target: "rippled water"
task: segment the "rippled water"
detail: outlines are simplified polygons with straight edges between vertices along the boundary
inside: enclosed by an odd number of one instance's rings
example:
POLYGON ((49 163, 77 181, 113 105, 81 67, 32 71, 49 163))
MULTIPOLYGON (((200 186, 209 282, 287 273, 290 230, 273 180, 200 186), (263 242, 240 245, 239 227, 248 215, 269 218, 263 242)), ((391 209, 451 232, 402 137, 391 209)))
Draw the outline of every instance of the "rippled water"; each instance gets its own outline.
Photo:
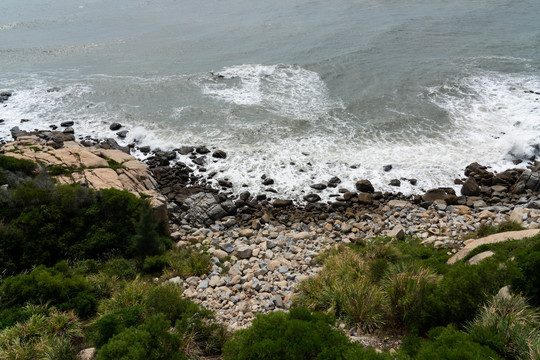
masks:
POLYGON ((2 0, 0 8, 0 90, 12 90, 14 94, 0 111, 0 136, 9 137, 9 129, 15 125, 23 129, 43 128, 67 120, 74 120, 77 135, 114 136, 107 126, 114 121, 121 122, 129 132, 126 141, 167 149, 196 143, 214 146, 228 152, 228 160, 208 163, 207 171, 219 171, 216 179, 229 178, 239 190, 264 191, 260 178, 264 174, 276 180, 273 188, 290 197, 310 191, 309 184, 327 181, 336 174, 343 181, 341 186, 352 189, 356 180, 368 177, 378 189, 410 193, 437 186, 450 185, 468 163, 475 161, 500 169, 512 166, 511 160, 535 157, 540 141, 540 94, 540 37, 540 2, 533 0, 408 0, 313 1, 299 0, 265 2, 247 1, 123 0, 2 0), (418 178, 416 187, 403 180, 400 189, 387 185, 393 178, 418 178), (383 172, 382 165, 393 164, 391 172, 383 172), (55 86, 61 90, 46 92, 55 86), (32 120, 21 124, 21 118, 32 120))

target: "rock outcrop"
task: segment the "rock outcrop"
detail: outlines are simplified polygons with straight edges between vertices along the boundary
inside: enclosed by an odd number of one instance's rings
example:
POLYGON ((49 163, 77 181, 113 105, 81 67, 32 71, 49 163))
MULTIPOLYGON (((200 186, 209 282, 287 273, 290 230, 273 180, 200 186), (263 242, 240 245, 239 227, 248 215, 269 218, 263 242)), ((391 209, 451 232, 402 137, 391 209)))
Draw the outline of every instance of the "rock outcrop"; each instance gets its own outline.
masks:
POLYGON ((15 141, 6 144, 1 148, 4 155, 18 158, 31 160, 47 168, 59 184, 79 183, 95 190, 110 188, 129 191, 137 196, 147 197, 154 210, 154 215, 157 221, 163 222, 167 221, 167 203, 165 198, 160 194, 156 183, 146 165, 132 156, 120 150, 112 149, 105 149, 94 147, 85 147, 74 141, 63 141, 61 147, 57 148, 48 145, 49 140, 44 139, 35 135, 19 135, 15 141))

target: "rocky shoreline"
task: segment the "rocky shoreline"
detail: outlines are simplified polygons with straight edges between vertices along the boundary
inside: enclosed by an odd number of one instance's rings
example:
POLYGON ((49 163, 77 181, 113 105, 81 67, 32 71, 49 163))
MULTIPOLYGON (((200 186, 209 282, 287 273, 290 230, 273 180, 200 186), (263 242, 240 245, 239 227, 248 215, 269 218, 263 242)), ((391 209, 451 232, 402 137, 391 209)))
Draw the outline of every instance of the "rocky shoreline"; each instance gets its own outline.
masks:
MULTIPOLYGON (((226 161, 226 153, 201 146, 180 148, 170 152, 137 148, 150 154, 145 161, 152 176, 154 189, 166 198, 170 232, 178 247, 194 247, 207 251, 212 257, 213 266, 211 274, 183 279, 178 277, 157 279, 182 285, 185 296, 215 312, 217 319, 235 329, 248 327, 256 314, 289 309, 297 286, 303 280, 318 273, 321 268, 316 259, 321 252, 343 244, 356 243, 384 236, 400 241, 414 235, 422 240, 422 244, 447 250, 448 255, 455 254, 470 241, 465 237, 483 224, 495 225, 513 220, 528 229, 540 229, 540 163, 529 163, 528 169, 512 169, 496 174, 476 163, 470 164, 465 170, 460 194, 450 187, 431 189, 420 195, 405 196, 401 194, 377 192, 368 180, 358 180, 355 189, 340 189, 338 177, 324 186, 332 186, 337 190, 332 202, 321 202, 316 193, 306 195, 302 204, 288 199, 270 198, 265 194, 233 193, 229 182, 222 180, 219 188, 212 188, 211 179, 217 174, 197 175, 192 167, 181 161, 174 161, 179 154, 203 161, 226 161)), ((15 129, 11 134, 21 143, 31 138, 45 146, 62 150, 65 143, 74 141, 73 132, 38 131, 33 133, 21 132, 15 129)), ((382 340, 341 326, 350 337, 367 345, 378 347, 396 347, 399 339, 382 340)), ((123 148, 111 139, 101 141, 87 139, 80 142, 81 146, 129 153, 129 148, 123 148)), ((9 150, 13 143, 7 143, 2 150, 9 150)))

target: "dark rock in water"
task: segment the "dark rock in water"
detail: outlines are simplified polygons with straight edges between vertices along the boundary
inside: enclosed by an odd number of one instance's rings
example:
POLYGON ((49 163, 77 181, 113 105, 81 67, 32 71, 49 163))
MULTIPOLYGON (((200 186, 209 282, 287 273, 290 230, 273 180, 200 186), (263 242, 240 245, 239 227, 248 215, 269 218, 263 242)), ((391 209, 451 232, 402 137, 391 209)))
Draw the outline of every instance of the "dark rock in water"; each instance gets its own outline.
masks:
POLYGON ((339 178, 334 176, 328 182, 328 187, 333 188, 337 187, 341 182, 341 178, 340 180, 339 178))
POLYGON ((119 145, 115 140, 111 138, 108 138, 101 142, 100 142, 99 146, 104 149, 114 149, 119 150, 125 153, 130 154, 129 148, 124 146, 119 145))
POLYGON ((374 188, 370 181, 368 180, 361 180, 356 183, 356 189, 361 192, 373 193, 374 192, 374 188))
POLYGON ((278 199, 274 201, 273 204, 274 207, 284 207, 289 206, 293 204, 293 202, 292 200, 278 199))
POLYGON ((139 150, 143 153, 145 154, 150 152, 151 151, 150 146, 143 146, 139 147, 139 150))
POLYGON ((413 179, 408 179, 409 183, 414 186, 417 184, 417 179, 411 178, 413 179))
POLYGON ((12 95, 12 93, 8 91, 2 91, 4 92, 0 92, 0 103, 2 103, 8 100, 12 95))
POLYGON ((224 151, 220 150, 216 150, 212 155, 212 157, 217 158, 224 159, 228 156, 227 155, 224 151))
POLYGON ((530 190, 534 192, 540 192, 540 173, 535 171, 525 170, 519 177, 515 184, 512 185, 510 191, 515 194, 519 194, 523 193, 527 190, 530 190))
POLYGON ((266 186, 274 184, 274 180, 270 178, 267 178, 263 180, 262 184, 266 186))
POLYGON ((445 201, 447 205, 457 205, 458 203, 458 197, 454 194, 447 194, 443 200, 445 201))
POLYGON ((444 200, 447 194, 445 190, 438 188, 434 189, 431 189, 426 192, 422 197, 423 201, 428 203, 428 206, 436 200, 444 200))
POLYGON ((61 123, 60 125, 63 127, 69 127, 74 125, 74 121, 69 120, 71 121, 66 121, 61 123))
POLYGON ((6 121, 4 119, 0 119, 0 124, 2 124, 6 121))
POLYGON ((123 126, 119 123, 115 122, 111 124, 109 128, 114 131, 118 130, 123 126))
POLYGON ((51 93, 52 92, 57 92, 61 90, 61 88, 59 87, 53 87, 48 89, 47 88, 47 92, 51 93))
POLYGON ((226 211, 228 215, 236 215, 237 211, 237 208, 234 203, 230 200, 226 200, 220 204, 222 208, 226 211))
POLYGON ((316 184, 314 184, 310 185, 310 187, 316 190, 323 190, 327 188, 328 187, 324 184, 320 183, 316 184))
POLYGON ((392 179, 389 184, 389 185, 394 186, 401 186, 401 181, 398 179, 392 179))
POLYGON ((206 157, 202 156, 197 158, 196 158, 192 160, 193 162, 194 163, 198 165, 203 166, 206 162, 206 157))
POLYGON ((117 136, 121 138, 125 138, 127 136, 128 132, 127 130, 121 130, 123 131, 118 131, 116 134, 117 136))
POLYGON ((52 124, 48 126, 53 130, 56 130, 58 127, 56 125, 52 124))
POLYGON ((277 190, 273 188, 266 188, 265 191, 273 193, 277 193, 277 190))
POLYGON ((177 150, 181 155, 187 155, 193 152, 195 148, 187 146, 184 146, 177 150))
POLYGON ((210 153, 210 151, 207 147, 203 146, 200 146, 196 148, 196 152, 200 154, 205 154, 210 153))
POLYGON ((321 197, 319 195, 315 194, 308 194, 303 197, 304 200, 311 203, 317 202, 321 200, 321 197))
POLYGON ((30 119, 20 119, 20 123, 30 122, 30 119))
POLYGON ((346 191, 348 192, 343 193, 343 197, 345 201, 349 201, 354 198, 357 197, 358 194, 355 192, 350 192, 346 191))
POLYGON ((517 160, 513 160, 513 164, 516 165, 518 165, 522 163, 524 161, 520 159, 515 159, 517 160))
POLYGON ((248 201, 251 195, 250 192, 246 191, 243 192, 239 194, 239 198, 244 201, 248 201))
POLYGON ((256 200, 259 201, 267 200, 265 199, 267 198, 266 194, 259 194, 256 196, 256 200))
POLYGON ((392 170, 393 166, 391 165, 387 165, 383 166, 383 171, 388 172, 391 170, 392 170))
POLYGON ((454 182, 454 184, 458 185, 462 185, 463 183, 464 182, 460 179, 455 179, 454 182))
POLYGON ((84 140, 80 141, 80 144, 86 147, 94 146, 95 144, 95 142, 91 140, 84 140))
POLYGON ((462 187, 461 192, 462 195, 469 196, 475 196, 480 194, 480 188, 474 177, 469 177, 465 182, 462 187))
POLYGON ((168 160, 172 160, 176 159, 177 155, 175 151, 168 151, 164 153, 164 158, 165 156, 168 160))
POLYGON ((228 188, 232 188, 233 186, 232 182, 225 180, 218 180, 218 184, 223 187, 228 188))
POLYGON ((71 127, 66 127, 63 131, 63 133, 68 134, 74 134, 75 131, 74 131, 73 127, 69 126, 71 127))

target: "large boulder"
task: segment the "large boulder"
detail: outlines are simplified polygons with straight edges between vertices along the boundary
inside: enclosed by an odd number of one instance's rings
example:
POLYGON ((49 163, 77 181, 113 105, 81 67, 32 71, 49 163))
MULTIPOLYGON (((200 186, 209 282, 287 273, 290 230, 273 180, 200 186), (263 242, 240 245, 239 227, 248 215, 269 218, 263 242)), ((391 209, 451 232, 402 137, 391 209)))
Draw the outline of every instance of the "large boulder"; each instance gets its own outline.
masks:
POLYGON ((198 226, 203 226, 207 227, 211 225, 216 221, 221 219, 226 216, 233 215, 236 213, 236 208, 231 201, 226 201, 220 204, 218 196, 208 193, 200 192, 187 198, 183 203, 182 208, 185 212, 184 218, 193 225, 198 226))
POLYGON ((469 177, 465 182, 463 185, 461 190, 461 194, 467 196, 476 196, 480 194, 480 188, 474 177, 469 177))

